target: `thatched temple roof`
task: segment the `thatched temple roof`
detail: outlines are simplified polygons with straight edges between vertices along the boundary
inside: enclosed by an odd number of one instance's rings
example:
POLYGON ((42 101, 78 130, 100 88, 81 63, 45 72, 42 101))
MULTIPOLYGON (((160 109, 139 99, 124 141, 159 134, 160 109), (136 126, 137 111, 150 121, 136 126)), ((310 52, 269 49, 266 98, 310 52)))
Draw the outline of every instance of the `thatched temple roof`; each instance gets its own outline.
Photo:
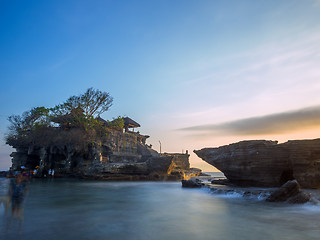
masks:
POLYGON ((129 128, 133 128, 140 127, 140 124, 136 122, 130 118, 128 117, 124 117, 123 120, 124 118, 124 123, 125 127, 129 128))

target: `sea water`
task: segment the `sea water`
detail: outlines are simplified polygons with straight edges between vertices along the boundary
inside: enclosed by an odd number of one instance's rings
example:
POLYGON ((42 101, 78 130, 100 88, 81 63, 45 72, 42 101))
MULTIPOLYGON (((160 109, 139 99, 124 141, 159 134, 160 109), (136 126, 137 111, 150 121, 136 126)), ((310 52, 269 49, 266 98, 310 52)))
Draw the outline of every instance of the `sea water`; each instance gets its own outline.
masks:
POLYGON ((3 206, 0 207, 0 239, 39 239, 54 240, 75 239, 80 240, 84 239, 155 240, 173 239, 182 240, 216 240, 248 240, 281 239, 296 240, 320 239, 320 207, 317 203, 297 205, 292 205, 281 203, 268 203, 258 198, 244 198, 240 195, 214 194, 206 189, 183 189, 180 182, 115 182, 53 179, 41 180, 30 181, 28 188, 28 193, 24 205, 24 216, 20 233, 17 219, 11 219, 9 230, 5 227, 11 216, 5 217, 3 206))

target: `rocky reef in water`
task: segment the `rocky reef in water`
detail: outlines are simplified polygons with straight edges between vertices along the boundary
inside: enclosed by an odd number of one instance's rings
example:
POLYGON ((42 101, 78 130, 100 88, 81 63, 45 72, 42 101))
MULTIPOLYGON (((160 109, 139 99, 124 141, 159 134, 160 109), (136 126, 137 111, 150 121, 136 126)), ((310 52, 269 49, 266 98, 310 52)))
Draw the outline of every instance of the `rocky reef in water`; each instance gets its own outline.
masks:
POLYGON ((294 140, 280 144, 276 141, 256 140, 239 142, 228 145, 215 148, 206 148, 199 150, 194 150, 197 156, 222 171, 229 181, 233 184, 241 186, 279 187, 288 181, 295 179, 299 183, 302 188, 320 188, 320 139, 312 140, 294 140))
POLYGON ((204 179, 197 178, 193 178, 189 180, 182 180, 182 188, 205 188, 209 189, 209 192, 215 194, 228 196, 241 197, 247 199, 263 200, 269 202, 283 202, 293 204, 302 204, 307 203, 318 204, 320 199, 317 193, 313 195, 309 192, 301 189, 299 183, 295 180, 291 180, 287 182, 277 189, 271 188, 251 188, 253 187, 246 188, 238 187, 231 184, 221 183, 217 183, 215 180, 207 179, 209 182, 203 181, 204 179))

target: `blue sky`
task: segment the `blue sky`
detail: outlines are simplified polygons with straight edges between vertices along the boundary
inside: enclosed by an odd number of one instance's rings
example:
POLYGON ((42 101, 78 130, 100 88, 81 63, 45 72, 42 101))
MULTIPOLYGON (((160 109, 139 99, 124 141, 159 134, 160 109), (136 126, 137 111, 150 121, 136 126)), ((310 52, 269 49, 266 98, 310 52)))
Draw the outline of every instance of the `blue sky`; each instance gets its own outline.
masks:
MULTIPOLYGON (((141 124, 140 132, 150 135, 150 142, 159 151, 159 139, 165 152, 189 151, 210 146, 214 147, 246 139, 268 139, 284 141, 288 139, 313 138, 319 137, 319 125, 317 112, 320 104, 320 0, 209 0, 177 0, 131 1, 127 0, 107 1, 28 1, 0 0, 0 79, 1 83, 0 108, 0 169, 7 169, 10 165, 10 147, 6 146, 3 140, 8 124, 7 117, 12 114, 19 114, 36 106, 51 107, 62 102, 72 95, 78 95, 90 87, 109 92, 114 98, 114 105, 102 117, 109 119, 121 115, 129 116, 141 124), (293 127, 284 131, 258 132, 218 131, 211 126, 225 126, 240 120, 255 119, 280 120, 269 116, 286 116, 289 111, 290 120, 293 127), (311 107, 317 114, 304 114, 311 107)), ((207 165, 191 154, 191 162, 193 166, 211 170, 207 165)))

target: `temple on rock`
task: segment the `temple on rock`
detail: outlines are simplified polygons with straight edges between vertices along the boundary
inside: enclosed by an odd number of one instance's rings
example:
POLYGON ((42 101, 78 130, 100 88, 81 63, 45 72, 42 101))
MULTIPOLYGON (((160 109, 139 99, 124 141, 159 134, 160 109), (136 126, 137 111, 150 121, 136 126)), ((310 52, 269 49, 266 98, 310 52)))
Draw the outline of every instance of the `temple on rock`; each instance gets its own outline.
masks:
MULTIPOLYGON (((124 124, 125 132, 130 132, 129 129, 130 128, 135 129, 133 128, 141 127, 139 123, 135 122, 135 121, 128 117, 124 117, 123 120, 124 120, 124 124)), ((134 132, 133 130, 132 132, 134 132)))
POLYGON ((140 127, 140 124, 136 122, 130 118, 129 117, 125 117, 124 119, 123 117, 124 123, 124 128, 126 133, 130 133, 135 135, 137 136, 137 140, 141 142, 142 144, 146 144, 146 139, 150 137, 151 136, 145 135, 141 135, 138 130, 138 132, 134 132, 134 128, 140 127), (133 130, 129 130, 130 127, 133 130))
MULTIPOLYGON (((151 145, 147 145, 146 140, 150 137, 134 130, 141 125, 128 117, 109 122, 100 117, 96 119, 98 123, 98 127, 91 131, 86 130, 78 127, 78 123, 74 121, 69 121, 68 115, 66 118, 56 120, 58 126, 53 128, 48 128, 42 135, 51 135, 50 139, 46 136, 42 140, 34 141, 13 141, 8 143, 17 150, 11 154, 12 158, 12 170, 18 170, 23 166, 31 170, 37 167, 39 176, 45 176, 50 170, 54 170, 55 176, 62 177, 74 177, 109 180, 177 180, 186 179, 200 174, 202 170, 190 168, 189 158, 189 154, 161 154, 152 149, 151 145)), ((81 117, 82 112, 78 111, 70 114, 74 114, 81 117)))

